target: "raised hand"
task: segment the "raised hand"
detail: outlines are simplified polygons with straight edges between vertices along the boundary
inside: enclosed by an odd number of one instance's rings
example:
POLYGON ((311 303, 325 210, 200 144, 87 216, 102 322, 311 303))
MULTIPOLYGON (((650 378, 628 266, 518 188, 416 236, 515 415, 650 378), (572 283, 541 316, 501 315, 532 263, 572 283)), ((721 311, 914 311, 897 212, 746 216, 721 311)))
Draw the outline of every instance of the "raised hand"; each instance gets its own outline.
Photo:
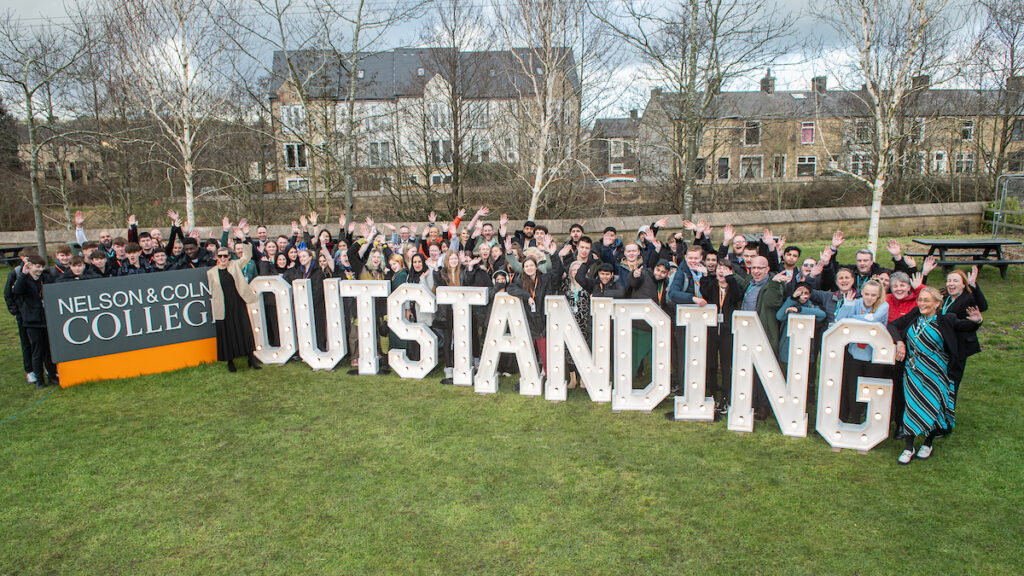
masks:
POLYGON ((709 223, 704 219, 700 219, 697 224, 698 230, 700 233, 710 238, 711 227, 709 223))
POLYGON ((311 211, 309 216, 309 220, 311 225, 316 226, 318 222, 318 213, 315 211, 311 211))
POLYGON ((433 223, 437 222, 436 221, 436 213, 433 211, 431 211, 428 216, 428 222, 433 223))
POLYGON ((171 223, 176 223, 180 221, 180 217, 178 212, 177 212, 172 209, 168 209, 166 214, 168 218, 173 222, 171 223))
POLYGON ((981 324, 983 321, 983 317, 981 311, 977 306, 967 308, 967 319, 977 324, 981 324))
POLYGON ((348 233, 351 234, 355 231, 356 227, 356 223, 355 222, 352 222, 348 223, 348 233))
POLYGON ((508 223, 509 219, 508 215, 504 213, 500 215, 499 220, 499 224, 502 228, 503 227, 508 223))
POLYGON ((834 234, 832 239, 831 248, 836 251, 842 245, 845 240, 844 234, 841 230, 837 230, 834 234))
POLYGON ((813 266, 810 275, 812 277, 818 277, 822 274, 825 264, 822 260, 818 260, 813 266))
POLYGON ((979 273, 979 269, 977 265, 973 266, 967 276, 968 278, 968 285, 973 288, 977 288, 977 280, 979 273))
POLYGON ((489 210, 486 206, 482 206, 477 210, 476 215, 478 217, 484 217, 488 215, 490 211, 489 210))
POLYGON ((347 218, 345 214, 341 214, 338 219, 339 229, 344 229, 346 224, 347 218))
POLYGON ((917 265, 916 261, 913 257, 907 256, 905 256, 903 260, 906 265, 910 268, 915 268, 917 265))
POLYGON ((691 270, 695 271, 703 275, 707 275, 708 271, 706 267, 702 264, 699 264, 691 268, 691 270))
POLYGON ((646 241, 653 244, 655 241, 655 237, 654 233, 651 228, 647 228, 646 230, 645 228, 645 237, 646 241))
POLYGON ((928 274, 937 267, 937 259, 933 256, 929 256, 925 258, 922 268, 922 271, 924 275, 928 274))
POLYGON ((773 234, 770 229, 767 228, 763 230, 762 239, 769 251, 774 251, 776 248, 776 242, 773 234))
POLYGON ((567 243, 559 252, 559 256, 563 258, 569 254, 572 250, 573 247, 571 243, 567 243))
POLYGON ((643 266, 641 265, 639 266, 633 270, 633 274, 634 278, 640 278, 642 273, 643 266))
POLYGON ((826 249, 820 254, 819 258, 819 262, 823 265, 827 265, 830 261, 833 255, 833 251, 826 249))
POLYGON ((784 252, 784 247, 786 243, 786 236, 785 235, 781 236, 777 242, 777 250, 778 250, 780 254, 784 252))
POLYGON ((246 234, 241 226, 235 226, 234 229, 234 235, 236 239, 240 241, 244 241, 246 237, 246 234))
POLYGON ((418 226, 416 223, 412 223, 409 227, 410 227, 410 237, 415 237, 417 233, 418 226))
POLYGON ((466 211, 464 208, 460 208, 457 212, 457 219, 463 219, 466 213, 466 211))
POLYGON ((231 228, 231 223, 230 219, 226 216, 225 215, 222 219, 222 227, 224 231, 230 230, 231 228))
POLYGON ((396 230, 395 226, 389 223, 384 223, 383 225, 386 230, 392 231, 392 232, 396 230))
POLYGON ((887 251, 891 254, 893 259, 897 261, 899 260, 902 253, 902 249, 900 244, 898 240, 894 239, 889 239, 887 245, 887 251))
POLYGON ((308 225, 308 221, 306 215, 300 215, 299 222, 300 225, 302 229, 306 229, 308 225))
POLYGON ((189 232, 188 236, 198 240, 200 239, 200 234, 198 229, 193 229, 189 232))
POLYGON ((912 276, 912 280, 911 284, 914 289, 919 288, 923 284, 923 280, 924 276, 921 272, 917 272, 912 276))
POLYGON ((298 234, 300 230, 298 222, 292 220, 291 225, 291 229, 293 236, 298 234))
POLYGON ((689 220, 683 220, 682 224, 684 229, 693 231, 697 231, 698 230, 698 226, 691 221, 689 220))
POLYGON ((506 253, 510 253, 513 251, 512 248, 512 241, 510 237, 506 236, 505 239, 505 249, 506 253))
POLYGON ((243 217, 239 222, 239 226, 245 234, 247 237, 249 234, 249 227, 247 218, 243 217))
POLYGON ((130 214, 127 221, 129 227, 136 226, 137 224, 136 216, 134 214, 130 214))
POLYGON ((723 232, 723 244, 729 245, 735 236, 735 232, 734 228, 730 223, 724 227, 723 232))
POLYGON ((658 228, 664 228, 668 223, 668 217, 666 216, 656 221, 654 225, 658 228))
POLYGON ((781 272, 777 274, 772 278, 773 281, 785 284, 789 281, 789 277, 786 272, 781 272))
POLYGON ((371 228, 371 229, 375 227, 375 222, 373 218, 369 216, 367 216, 365 220, 367 227, 371 228))
POLYGON ((79 211, 76 211, 74 217, 76 228, 80 228, 84 225, 85 219, 83 212, 79 211))
POLYGON ((369 233, 370 229, 368 228, 366 224, 360 224, 359 227, 360 233, 362 237, 367 239, 368 241, 369 239, 369 233))

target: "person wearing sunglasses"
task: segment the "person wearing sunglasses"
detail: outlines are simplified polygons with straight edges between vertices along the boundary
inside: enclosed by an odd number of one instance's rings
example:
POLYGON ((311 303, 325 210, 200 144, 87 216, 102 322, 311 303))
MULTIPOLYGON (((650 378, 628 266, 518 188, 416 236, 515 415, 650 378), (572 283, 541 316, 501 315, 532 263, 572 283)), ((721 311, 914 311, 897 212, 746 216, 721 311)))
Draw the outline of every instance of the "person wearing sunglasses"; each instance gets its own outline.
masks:
POLYGON ((255 344, 249 316, 248 305, 257 301, 257 296, 246 280, 243 270, 252 258, 252 246, 247 241, 241 228, 235 227, 234 232, 238 242, 242 244, 242 257, 231 260, 231 253, 227 247, 217 248, 215 265, 207 271, 208 282, 211 293, 211 302, 213 317, 215 321, 218 361, 226 361, 229 372, 236 372, 233 359, 243 356, 247 357, 249 366, 254 369, 260 368, 254 356, 255 344))

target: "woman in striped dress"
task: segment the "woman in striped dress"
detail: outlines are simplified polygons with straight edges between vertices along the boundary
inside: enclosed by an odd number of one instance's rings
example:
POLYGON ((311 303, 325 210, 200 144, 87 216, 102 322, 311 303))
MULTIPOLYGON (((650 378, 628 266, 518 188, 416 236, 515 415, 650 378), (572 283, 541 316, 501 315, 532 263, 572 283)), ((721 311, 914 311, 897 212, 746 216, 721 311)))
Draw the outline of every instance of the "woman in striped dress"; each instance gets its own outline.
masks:
MULTIPOLYGON (((897 344, 895 359, 906 360, 904 374, 905 406, 899 434, 905 438, 905 448, 898 458, 900 464, 909 464, 915 456, 915 440, 919 436, 925 436, 924 442, 916 453, 917 459, 927 459, 931 456, 933 441, 941 431, 953 428, 955 421, 953 407, 953 382, 949 374, 954 371, 957 354, 956 325, 960 321, 951 315, 942 315, 939 310, 943 299, 938 290, 924 286, 918 297, 918 308, 890 323, 888 328, 897 344)), ((972 308, 966 321, 981 323, 981 314, 976 308, 972 308)))

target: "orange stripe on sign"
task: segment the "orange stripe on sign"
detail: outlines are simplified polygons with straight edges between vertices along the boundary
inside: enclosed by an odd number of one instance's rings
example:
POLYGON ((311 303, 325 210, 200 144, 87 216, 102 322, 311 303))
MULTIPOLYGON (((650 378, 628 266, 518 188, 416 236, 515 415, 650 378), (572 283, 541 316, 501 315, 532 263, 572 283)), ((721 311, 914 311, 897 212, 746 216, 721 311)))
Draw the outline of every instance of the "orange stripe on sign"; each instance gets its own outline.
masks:
POLYGON ((166 372, 207 363, 217 362, 216 338, 204 339, 71 361, 59 363, 58 368, 61 388, 65 388, 82 383, 166 372))

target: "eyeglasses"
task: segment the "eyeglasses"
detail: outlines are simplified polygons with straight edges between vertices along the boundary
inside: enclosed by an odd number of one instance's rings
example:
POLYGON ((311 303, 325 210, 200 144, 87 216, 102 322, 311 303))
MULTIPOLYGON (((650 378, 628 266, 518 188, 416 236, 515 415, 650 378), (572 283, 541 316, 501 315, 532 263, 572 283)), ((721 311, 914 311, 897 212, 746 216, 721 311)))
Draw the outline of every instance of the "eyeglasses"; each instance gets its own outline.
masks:
POLYGON ((229 259, 230 257, 230 255, 226 254, 218 254, 217 257, 219 259, 229 259))
POLYGON ((768 266, 750 266, 750 269, 755 270, 764 270, 768 269, 768 266))

